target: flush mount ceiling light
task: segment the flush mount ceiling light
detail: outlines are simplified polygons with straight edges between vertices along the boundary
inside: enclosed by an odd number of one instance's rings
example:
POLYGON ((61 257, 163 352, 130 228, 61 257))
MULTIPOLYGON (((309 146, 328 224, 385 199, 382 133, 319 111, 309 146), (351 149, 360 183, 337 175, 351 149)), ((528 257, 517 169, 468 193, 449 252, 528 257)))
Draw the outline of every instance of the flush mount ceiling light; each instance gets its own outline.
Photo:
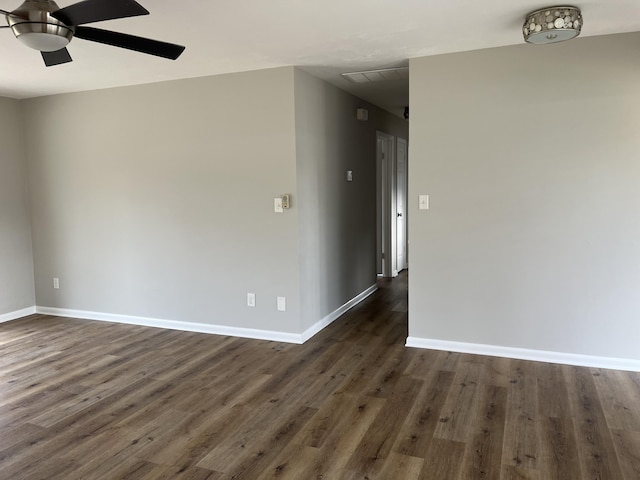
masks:
POLYGON ((576 37, 580 34, 583 23, 581 12, 577 7, 569 6, 559 6, 557 7, 549 7, 531 12, 526 17, 523 27, 524 40, 529 43, 536 44, 544 44, 555 43, 568 40, 576 37))

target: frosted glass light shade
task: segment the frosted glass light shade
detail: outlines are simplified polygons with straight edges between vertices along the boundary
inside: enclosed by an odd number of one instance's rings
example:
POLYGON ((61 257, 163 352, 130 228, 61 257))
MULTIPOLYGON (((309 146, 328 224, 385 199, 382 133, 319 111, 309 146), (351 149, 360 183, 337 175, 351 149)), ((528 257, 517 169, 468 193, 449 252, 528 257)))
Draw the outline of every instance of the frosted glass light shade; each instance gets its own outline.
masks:
POLYGON ((65 26, 48 23, 30 22, 24 22, 22 23, 17 23, 11 26, 13 33, 20 42, 29 47, 44 52, 51 52, 59 50, 67 46, 73 37, 73 31, 65 26))
POLYGON ((26 33, 28 34, 23 34, 17 37, 20 42, 29 47, 40 51, 49 52, 60 50, 68 45, 69 40, 64 37, 62 37, 45 33, 26 33))

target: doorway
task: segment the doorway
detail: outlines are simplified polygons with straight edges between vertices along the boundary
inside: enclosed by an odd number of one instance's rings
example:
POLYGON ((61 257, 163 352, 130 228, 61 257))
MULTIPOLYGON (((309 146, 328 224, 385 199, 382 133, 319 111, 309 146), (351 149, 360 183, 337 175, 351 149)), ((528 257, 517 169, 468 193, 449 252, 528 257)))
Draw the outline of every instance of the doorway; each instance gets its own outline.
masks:
POLYGON ((407 220, 407 172, 408 160, 407 140, 378 131, 376 136, 377 146, 377 271, 379 276, 388 277, 395 277, 408 266, 407 220))

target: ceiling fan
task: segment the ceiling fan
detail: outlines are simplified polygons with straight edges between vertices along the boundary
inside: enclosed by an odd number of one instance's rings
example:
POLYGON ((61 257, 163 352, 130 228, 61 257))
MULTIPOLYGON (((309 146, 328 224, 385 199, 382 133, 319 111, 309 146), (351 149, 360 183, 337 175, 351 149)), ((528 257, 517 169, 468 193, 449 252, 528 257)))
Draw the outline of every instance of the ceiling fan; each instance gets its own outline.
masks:
POLYGON ((66 47, 74 37, 175 60, 181 55, 186 47, 178 45, 122 33, 84 26, 89 23, 150 14, 149 12, 134 0, 85 0, 60 9, 54 0, 27 0, 14 11, 0 10, 0 14, 5 14, 8 25, 0 28, 10 28, 19 41, 29 47, 40 51, 46 66, 51 66, 71 62, 72 59, 66 47))

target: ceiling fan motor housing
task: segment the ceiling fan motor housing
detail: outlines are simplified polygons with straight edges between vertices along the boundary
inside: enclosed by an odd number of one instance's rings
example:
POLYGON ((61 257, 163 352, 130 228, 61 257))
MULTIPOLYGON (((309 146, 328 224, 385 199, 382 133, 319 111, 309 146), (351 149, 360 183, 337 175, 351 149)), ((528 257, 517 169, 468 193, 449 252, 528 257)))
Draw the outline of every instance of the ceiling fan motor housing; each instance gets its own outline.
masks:
POLYGON ((68 26, 51 16, 50 13, 60 9, 54 0, 27 0, 7 17, 8 22, 17 39, 30 48, 45 52, 51 52, 60 50, 68 45, 74 34, 73 27, 68 26))

